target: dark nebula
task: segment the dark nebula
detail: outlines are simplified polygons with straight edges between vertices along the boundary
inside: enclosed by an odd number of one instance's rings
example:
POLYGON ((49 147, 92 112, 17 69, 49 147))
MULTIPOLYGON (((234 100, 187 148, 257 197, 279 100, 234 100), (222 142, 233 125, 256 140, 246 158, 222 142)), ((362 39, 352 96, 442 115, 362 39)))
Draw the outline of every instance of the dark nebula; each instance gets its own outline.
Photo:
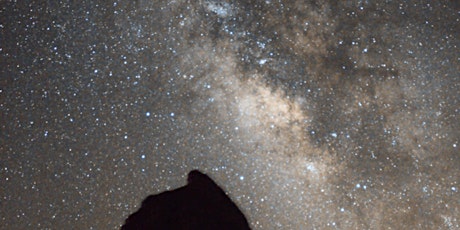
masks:
POLYGON ((327 1, 269 0, 261 1, 187 0, 165 1, 144 0, 126 1, 3 1, 0 7, 0 169, 1 229, 68 229, 70 225, 88 229, 119 229, 129 215, 139 209, 144 197, 184 186, 188 171, 198 169, 213 178, 244 213, 252 229, 460 229, 460 195, 460 70, 459 66, 460 6, 457 1, 327 1))

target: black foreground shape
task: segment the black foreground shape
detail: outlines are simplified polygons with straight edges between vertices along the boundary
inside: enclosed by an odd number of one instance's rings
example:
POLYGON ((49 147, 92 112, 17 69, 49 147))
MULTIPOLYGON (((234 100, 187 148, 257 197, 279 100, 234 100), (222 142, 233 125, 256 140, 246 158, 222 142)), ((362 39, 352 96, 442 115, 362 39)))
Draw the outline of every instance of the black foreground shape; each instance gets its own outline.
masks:
POLYGON ((193 170, 188 175, 188 185, 171 191, 167 191, 156 195, 150 195, 143 201, 140 209, 128 217, 121 229, 123 230, 140 229, 234 229, 250 229, 247 220, 241 211, 215 182, 211 178, 197 170, 193 170))

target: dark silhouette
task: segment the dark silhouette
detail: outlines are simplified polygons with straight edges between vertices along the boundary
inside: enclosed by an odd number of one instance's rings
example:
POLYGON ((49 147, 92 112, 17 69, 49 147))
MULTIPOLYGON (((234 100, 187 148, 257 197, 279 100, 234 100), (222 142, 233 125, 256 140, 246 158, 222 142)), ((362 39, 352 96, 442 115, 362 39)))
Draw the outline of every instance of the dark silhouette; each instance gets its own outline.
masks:
POLYGON ((188 175, 188 185, 171 191, 167 191, 156 195, 150 195, 143 201, 140 209, 136 212, 130 215, 121 229, 123 230, 134 229, 233 229, 250 229, 247 221, 244 215, 232 201, 224 192, 210 177, 196 170, 192 170, 188 175))

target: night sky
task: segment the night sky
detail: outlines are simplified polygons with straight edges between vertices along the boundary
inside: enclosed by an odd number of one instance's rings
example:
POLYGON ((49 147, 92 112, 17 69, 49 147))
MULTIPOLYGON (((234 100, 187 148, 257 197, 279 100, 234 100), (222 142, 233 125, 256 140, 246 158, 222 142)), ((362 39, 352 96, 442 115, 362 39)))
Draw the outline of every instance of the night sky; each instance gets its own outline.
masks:
POLYGON ((259 1, 189 0, 163 1, 147 0, 125 1, 0 1, 0 229, 118 229, 128 215, 137 210, 145 196, 186 185, 186 173, 197 168, 215 180, 239 206, 254 229, 460 229, 460 4, 456 1, 352 1, 321 1, 271 0, 259 1))

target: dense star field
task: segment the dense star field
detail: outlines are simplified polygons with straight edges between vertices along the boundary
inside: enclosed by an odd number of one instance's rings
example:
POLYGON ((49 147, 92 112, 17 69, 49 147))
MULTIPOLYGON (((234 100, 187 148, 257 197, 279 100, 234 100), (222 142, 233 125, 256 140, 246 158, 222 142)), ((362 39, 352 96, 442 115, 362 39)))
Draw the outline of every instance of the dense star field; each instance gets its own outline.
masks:
POLYGON ((147 195, 184 186, 188 171, 198 169, 213 178, 228 194, 244 213, 253 229, 460 229, 460 211, 460 4, 456 1, 374 1, 331 1, 267 0, 263 1, 185 0, 167 1, 137 0, 126 1, 2 1, 0 11, 0 228, 9 229, 112 229, 120 228, 125 218, 137 209, 147 195))

